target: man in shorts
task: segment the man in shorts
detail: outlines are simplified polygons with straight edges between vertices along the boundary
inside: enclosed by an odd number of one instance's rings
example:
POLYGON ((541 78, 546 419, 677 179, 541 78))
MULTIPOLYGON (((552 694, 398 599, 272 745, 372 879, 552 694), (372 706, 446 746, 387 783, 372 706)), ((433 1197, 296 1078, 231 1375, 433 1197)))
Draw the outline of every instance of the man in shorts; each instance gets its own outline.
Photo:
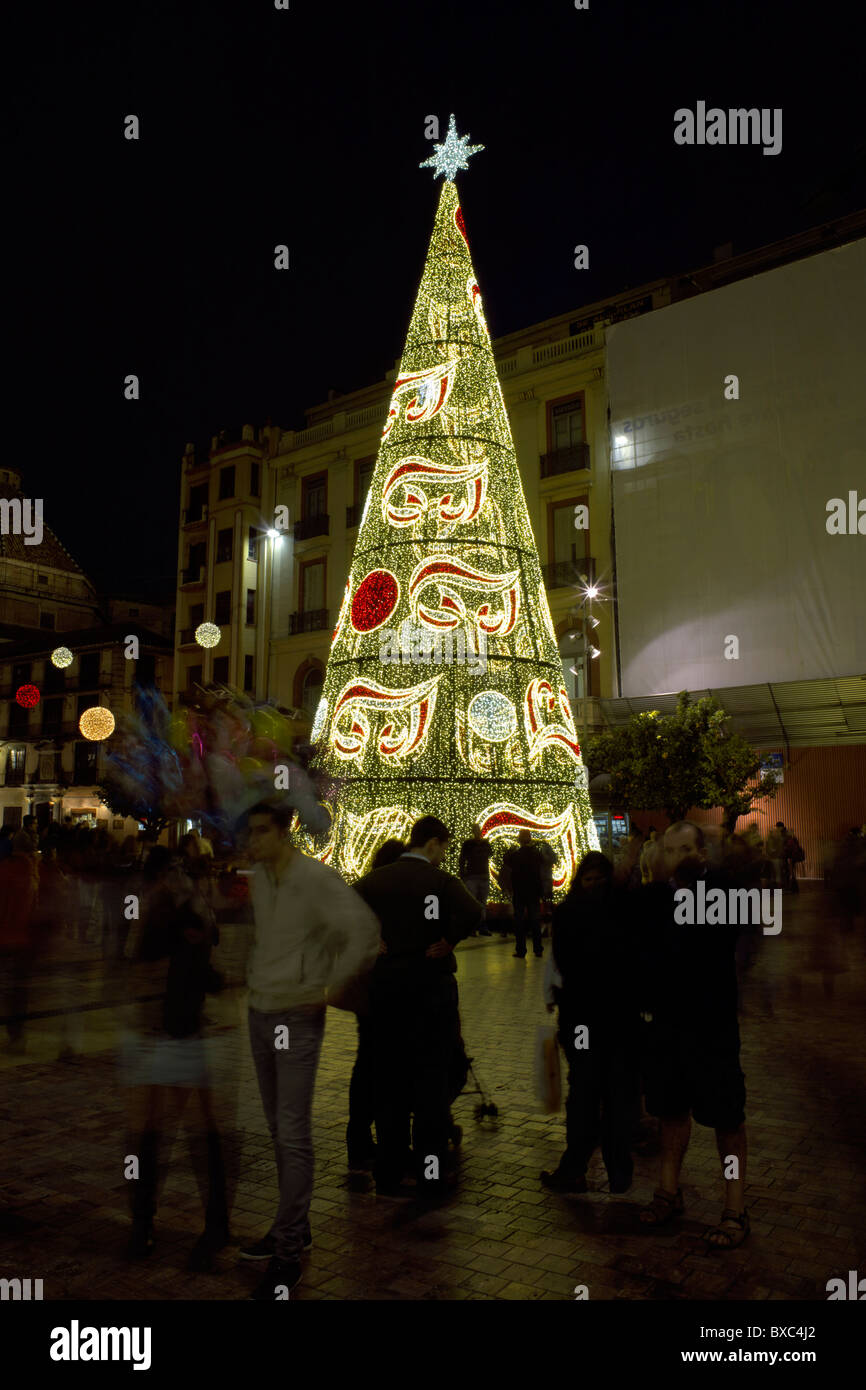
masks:
POLYGON ((739 1061, 740 1044, 737 1013, 736 926, 703 924, 681 925, 675 921, 675 890, 686 887, 694 891, 700 878, 707 890, 737 886, 707 868, 704 834, 693 822, 681 821, 667 829, 654 862, 653 882, 639 890, 647 982, 643 1055, 646 1111, 660 1119, 661 1162, 659 1186, 650 1205, 639 1214, 643 1224, 658 1226, 674 1221, 684 1210, 679 1175, 690 1137, 692 1119, 714 1129, 725 1182, 725 1206, 719 1226, 706 1230, 705 1241, 710 1249, 731 1249, 740 1245, 750 1230, 744 1197, 746 1157, 745 1084, 739 1061))

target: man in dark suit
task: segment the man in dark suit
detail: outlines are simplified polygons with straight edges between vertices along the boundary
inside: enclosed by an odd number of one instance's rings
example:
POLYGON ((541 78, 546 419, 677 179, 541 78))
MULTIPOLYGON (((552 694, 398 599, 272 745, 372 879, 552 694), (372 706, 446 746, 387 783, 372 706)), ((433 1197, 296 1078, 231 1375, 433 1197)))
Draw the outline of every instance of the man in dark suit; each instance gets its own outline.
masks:
POLYGON ((483 909, 459 881, 439 868, 446 855, 451 832, 439 819, 426 815, 412 827, 408 850, 392 864, 372 871, 354 886, 379 918, 385 950, 373 968, 370 990, 374 1058, 377 1158, 374 1174, 377 1192, 384 1195, 431 1195, 444 1191, 450 1117, 448 1072, 459 1037, 455 944, 475 931, 483 909), (403 1183, 407 1159, 408 1114, 414 1113, 413 1152, 417 1189, 403 1183))

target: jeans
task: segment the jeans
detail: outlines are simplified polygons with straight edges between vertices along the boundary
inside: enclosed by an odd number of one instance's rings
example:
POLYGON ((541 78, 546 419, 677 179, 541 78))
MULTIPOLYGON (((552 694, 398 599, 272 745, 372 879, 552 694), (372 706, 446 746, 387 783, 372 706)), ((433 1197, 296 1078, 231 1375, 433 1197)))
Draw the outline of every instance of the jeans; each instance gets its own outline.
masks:
POLYGON ((276 1258, 293 1262, 300 1261, 305 1237, 309 1234, 309 1206, 312 1195, 314 1161, 311 1118, 313 1090, 325 1027, 325 1008, 317 1006, 306 1006, 283 1011, 266 1013, 249 1008, 249 1027, 251 1046, 266 1120, 274 1145, 279 1185, 279 1207, 269 1234, 274 1241, 276 1258), (288 1047, 284 1050, 275 1048, 275 1028, 281 1025, 288 1027, 288 1047))
POLYGON ((584 1175, 591 1156, 600 1143, 604 1163, 612 1187, 628 1188, 633 1174, 631 1137, 639 1112, 639 1068, 636 1050, 623 1038, 599 1038, 595 1027, 590 1028, 590 1048, 575 1050, 574 1023, 582 1021, 560 1016, 560 1039, 568 1064, 569 1089, 566 1104, 566 1151, 560 1166, 575 1176, 584 1175))
POLYGON ((518 954, 525 955, 527 933, 532 935, 534 953, 539 954, 543 951, 541 932, 539 906, 539 898, 531 896, 522 896, 515 891, 513 898, 516 950, 518 954))
POLYGON ((490 888, 489 877, 485 875, 467 875, 463 880, 463 884, 467 891, 481 903, 484 910, 482 914, 481 925, 486 919, 486 907, 490 888))

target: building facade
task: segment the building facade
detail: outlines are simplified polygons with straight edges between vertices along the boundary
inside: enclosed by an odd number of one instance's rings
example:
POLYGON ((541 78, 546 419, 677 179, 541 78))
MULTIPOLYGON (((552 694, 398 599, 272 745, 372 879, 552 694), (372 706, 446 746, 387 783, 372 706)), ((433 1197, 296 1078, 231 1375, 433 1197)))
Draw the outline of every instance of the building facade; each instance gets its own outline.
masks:
MULTIPOLYGON (((136 822, 112 816, 100 799, 97 786, 103 772, 104 745, 84 739, 78 725, 83 711, 94 706, 106 705, 116 717, 132 707, 134 681, 156 684, 166 695, 172 688, 172 608, 134 599, 102 599, 87 576, 46 524, 38 544, 27 545, 22 535, 10 529, 0 535, 0 822, 15 829, 26 815, 35 814, 39 824, 65 817, 104 827, 119 835, 136 831, 136 822), (64 668, 51 661, 52 651, 65 646, 72 657, 64 668), (138 637, 138 660, 126 659, 129 635, 138 637)), ((15 470, 0 470, 0 500, 21 500, 21 477, 15 470)))

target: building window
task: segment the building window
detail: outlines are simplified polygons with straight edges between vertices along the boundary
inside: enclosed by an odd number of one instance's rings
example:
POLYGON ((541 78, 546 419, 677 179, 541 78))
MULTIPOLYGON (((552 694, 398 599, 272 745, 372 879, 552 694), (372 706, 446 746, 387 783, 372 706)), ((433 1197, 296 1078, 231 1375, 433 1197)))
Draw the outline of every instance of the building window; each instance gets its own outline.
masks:
POLYGON ((213 669, 213 678, 216 683, 224 685, 227 684, 229 675, 229 657, 214 658, 213 669))
POLYGON ((40 574, 38 577, 38 585, 48 585, 48 576, 40 574))
POLYGON ((189 618, 190 626, 194 631, 204 620, 204 607, 203 603, 191 605, 189 612, 189 618))
POLYGON ((248 545, 247 558, 252 561, 257 560, 257 552, 258 532, 257 528, 250 526, 248 532, 248 545))
POLYGON ((187 690, 202 683, 203 669, 202 665, 196 665, 188 667, 187 674, 187 690))
POLYGON ((231 620, 231 590, 218 592, 215 597, 215 606, 214 621, 219 626, 224 626, 229 624, 231 620))
POLYGON ((14 702, 9 707, 8 735, 13 738, 26 738, 28 734, 30 711, 14 702))
POLYGON ((154 653, 146 653, 141 655, 136 663, 135 680, 140 687, 150 687, 156 685, 156 658, 154 653))
POLYGON ((300 612, 307 613, 325 609, 326 605, 325 592, 325 559, 319 559, 302 563, 300 567, 300 612))
POLYGON ((17 830, 21 828, 22 822, 23 808, 19 806, 5 806, 3 810, 3 825, 17 830))
POLYGON ((188 573, 190 580, 197 580, 202 569, 206 567, 207 560, 206 557, 207 548, 206 543, 201 542, 190 546, 189 550, 188 573))
POLYGON ((190 489, 189 502, 186 515, 187 522, 196 522, 202 520, 208 499, 208 484, 200 484, 190 489))
POLYGON ((40 612, 40 629, 55 630, 55 614, 52 612, 40 612))
POLYGON ((97 759, 98 751, 92 742, 77 742, 74 747, 74 766, 73 779, 75 784, 87 786, 95 784, 97 777, 97 759))
POLYGON ((318 707, 321 697, 323 685, 323 674, 321 669, 310 669, 304 676, 302 686, 302 708, 312 721, 318 707))
POLYGON ((260 465, 258 461, 251 461, 250 470, 250 494, 255 497, 260 497, 260 465))
POLYGON ((13 693, 21 685, 31 683, 32 663, 25 662, 14 664, 12 670, 12 677, 13 693))
POLYGON ((254 692, 254 656, 249 654, 244 656, 244 691, 250 693, 254 692))
POLYGON ((550 406, 550 449, 554 451, 571 448, 585 442, 584 419, 584 404, 582 396, 576 396, 571 400, 550 406))
POLYGON ((325 473, 302 479, 302 519, 312 519, 327 514, 327 477, 325 473))
POLYGON ((588 497, 582 499, 552 504, 550 514, 550 560, 555 562, 583 560, 588 551, 589 528, 575 528, 575 507, 579 505, 588 505, 588 497))
POLYGON ((255 609, 256 589, 247 589, 246 594, 246 624, 251 626, 255 624, 255 609))
POLYGON ((9 749, 6 764, 6 786, 22 785, 25 777, 26 755, 26 747, 14 747, 9 749))
POLYGON ((86 690, 94 690, 98 687, 100 664, 100 652, 89 652, 82 655, 79 660, 79 688, 86 690))
POLYGON ((221 529, 217 534, 217 563, 232 561, 233 551, 233 531, 230 526, 229 528, 221 529))
POLYGON ((130 608, 128 614, 129 617, 133 617, 137 618, 140 616, 140 612, 139 608, 130 608))
POLYGON ((43 732, 44 736, 53 738, 59 734, 61 729, 63 713, 63 699, 48 699, 43 702, 43 732))
POLYGON ((43 686, 45 694, 63 693, 66 688, 66 679, 65 670, 56 668, 50 661, 45 663, 45 672, 43 686))
POLYGON ((219 501, 235 498, 235 466, 231 465, 221 469, 219 479, 219 501))

